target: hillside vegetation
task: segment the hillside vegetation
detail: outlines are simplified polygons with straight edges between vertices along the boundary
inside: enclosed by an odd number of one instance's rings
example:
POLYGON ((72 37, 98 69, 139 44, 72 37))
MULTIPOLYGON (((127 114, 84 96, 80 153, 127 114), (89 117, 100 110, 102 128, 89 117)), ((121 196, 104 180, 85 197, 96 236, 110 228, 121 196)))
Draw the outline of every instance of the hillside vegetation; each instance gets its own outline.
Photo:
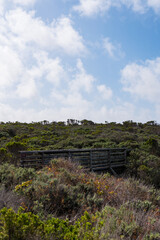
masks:
POLYGON ((0 123, 0 144, 1 142, 0 154, 0 239, 7 240, 39 239, 50 240, 61 240, 65 239, 70 240, 105 240, 121 239, 130 240, 134 239, 155 240, 160 240, 160 130, 160 126, 153 121, 144 124, 128 121, 121 124, 114 123, 96 124, 91 121, 85 120, 80 122, 75 120, 68 120, 67 123, 61 122, 54 122, 50 123, 46 121, 35 123, 0 123), (125 178, 120 177, 116 178, 108 173, 102 174, 97 174, 84 171, 81 166, 68 160, 60 159, 55 159, 51 161, 50 165, 38 170, 30 168, 25 170, 19 166, 20 161, 19 154, 19 150, 36 150, 84 148, 113 148, 116 147, 126 147, 131 150, 128 159, 128 165, 124 174, 125 178))
POLYGON ((125 180, 121 178, 116 178, 108 174, 98 175, 94 173, 87 173, 79 166, 70 162, 69 160, 58 159, 52 161, 50 165, 38 171, 31 169, 23 169, 7 164, 3 164, 0 171, 1 197, 0 202, 3 208, 0 213, 0 239, 17 239, 21 240, 26 239, 83 239, 87 240, 104 239, 150 239, 160 239, 160 192, 152 187, 148 187, 137 180, 130 178, 125 180), (16 212, 20 206, 23 208, 16 212))
POLYGON ((54 122, 50 123, 47 121, 33 123, 6 123, 0 122, 0 159, 1 163, 8 162, 19 165, 20 161, 19 150, 43 150, 85 148, 105 148, 126 147, 131 150, 128 160, 127 173, 131 176, 138 178, 140 178, 147 183, 153 184, 157 187, 160 187, 160 179, 159 175, 160 171, 160 126, 153 121, 148 122, 144 124, 130 121, 123 122, 122 124, 118 123, 114 123, 97 124, 91 121, 85 120, 79 121, 70 119, 66 122, 54 122))

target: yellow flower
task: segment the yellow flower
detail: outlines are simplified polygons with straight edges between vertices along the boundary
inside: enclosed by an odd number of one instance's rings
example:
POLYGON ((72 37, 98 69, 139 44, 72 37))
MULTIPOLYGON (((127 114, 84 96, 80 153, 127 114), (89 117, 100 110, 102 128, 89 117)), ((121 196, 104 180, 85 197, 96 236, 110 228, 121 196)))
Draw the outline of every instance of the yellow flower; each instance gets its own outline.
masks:
POLYGON ((32 180, 29 180, 25 182, 21 182, 23 183, 15 186, 15 191, 17 191, 22 188, 25 187, 29 186, 32 182, 32 180))
POLYGON ((109 194, 114 194, 114 191, 110 191, 112 192, 109 192, 109 194))

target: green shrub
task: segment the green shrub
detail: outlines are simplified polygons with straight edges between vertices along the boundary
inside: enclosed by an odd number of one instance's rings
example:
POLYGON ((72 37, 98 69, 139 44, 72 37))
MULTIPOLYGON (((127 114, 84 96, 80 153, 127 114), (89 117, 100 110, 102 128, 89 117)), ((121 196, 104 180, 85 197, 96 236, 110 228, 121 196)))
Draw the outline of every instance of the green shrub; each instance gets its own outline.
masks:
POLYGON ((77 235, 77 230, 74 226, 70 225, 68 221, 53 218, 49 220, 45 221, 40 220, 39 216, 35 215, 30 212, 26 213, 24 213, 22 208, 19 209, 18 213, 16 213, 11 209, 3 208, 0 212, 0 239, 5 240, 21 240, 40 239, 47 240, 51 239, 60 240, 66 239, 67 240, 74 240, 79 239, 75 236, 77 235))
POLYGON ((21 142, 17 142, 13 141, 14 142, 10 142, 6 144, 6 148, 12 153, 16 154, 21 150, 25 150, 26 148, 26 144, 21 142))
MULTIPOLYGON (((71 173, 65 169, 59 167, 59 173, 55 172, 48 172, 48 168, 38 171, 38 174, 34 177, 32 181, 23 182, 15 187, 16 192, 22 195, 27 197, 33 211, 41 216, 49 214, 56 212, 57 216, 68 215, 66 214, 72 215, 73 212, 77 213, 85 208, 91 209, 98 208, 102 207, 103 201, 98 195, 96 191, 95 186, 91 183, 87 184, 79 179, 77 179, 77 175, 71 173)), ((54 161, 54 168, 58 164, 56 159, 54 161)))
POLYGON ((0 164, 5 163, 3 162, 8 162, 10 160, 11 156, 11 155, 7 150, 6 148, 0 148, 0 164))
POLYGON ((6 145, 7 150, 8 150, 11 155, 10 159, 10 163, 12 163, 16 165, 19 164, 20 160, 20 158, 19 151, 26 150, 27 148, 27 147, 26 143, 20 142, 10 141, 12 142, 8 142, 6 145))
POLYGON ((11 209, 10 209, 5 208, 0 211, 0 239, 7 240, 22 240, 31 239, 32 236, 36 237, 37 236, 42 236, 43 238, 44 232, 43 233, 44 225, 42 221, 40 220, 38 216, 34 215, 31 213, 22 213, 22 209, 20 209, 18 213, 16 213, 11 209))
POLYGON ((1 165, 0 170, 0 184, 4 186, 5 186, 6 189, 13 189, 15 186, 16 185, 25 181, 33 179, 36 173, 36 171, 34 169, 30 168, 26 169, 28 168, 15 167, 14 165, 8 163, 4 163, 6 164, 1 165))

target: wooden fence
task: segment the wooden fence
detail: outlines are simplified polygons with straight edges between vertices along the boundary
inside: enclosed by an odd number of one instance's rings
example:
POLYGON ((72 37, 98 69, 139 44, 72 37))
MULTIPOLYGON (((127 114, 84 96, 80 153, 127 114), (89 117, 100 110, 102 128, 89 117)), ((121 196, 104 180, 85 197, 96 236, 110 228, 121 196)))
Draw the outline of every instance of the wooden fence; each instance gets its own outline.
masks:
POLYGON ((59 150, 31 151, 22 151, 20 152, 21 158, 21 166, 24 167, 31 167, 38 168, 45 165, 49 164, 50 160, 52 159, 59 158, 63 158, 72 160, 72 161, 80 163, 83 167, 85 169, 87 169, 93 171, 101 171, 109 169, 114 173, 114 168, 122 167, 126 165, 127 157, 127 150, 126 148, 122 148, 112 149, 107 148, 103 149, 83 149, 63 150, 59 150))

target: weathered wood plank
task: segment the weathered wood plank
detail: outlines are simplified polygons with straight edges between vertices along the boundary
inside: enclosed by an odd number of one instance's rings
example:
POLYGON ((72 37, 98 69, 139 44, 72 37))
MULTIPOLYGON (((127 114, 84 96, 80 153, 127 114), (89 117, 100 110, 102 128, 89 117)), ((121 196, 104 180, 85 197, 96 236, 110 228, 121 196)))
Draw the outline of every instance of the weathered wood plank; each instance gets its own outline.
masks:
POLYGON ((116 148, 112 149, 107 148, 103 149, 74 149, 68 150, 64 149, 60 150, 49 150, 41 151, 43 150, 37 151, 22 151, 20 152, 21 156, 21 166, 24 167, 41 167, 41 166, 49 164, 49 163, 52 159, 59 158, 63 158, 67 159, 68 158, 75 162, 79 162, 83 167, 91 170, 92 171, 110 169, 114 167, 118 167, 125 166, 125 165, 127 161, 127 149, 125 148, 116 148))

